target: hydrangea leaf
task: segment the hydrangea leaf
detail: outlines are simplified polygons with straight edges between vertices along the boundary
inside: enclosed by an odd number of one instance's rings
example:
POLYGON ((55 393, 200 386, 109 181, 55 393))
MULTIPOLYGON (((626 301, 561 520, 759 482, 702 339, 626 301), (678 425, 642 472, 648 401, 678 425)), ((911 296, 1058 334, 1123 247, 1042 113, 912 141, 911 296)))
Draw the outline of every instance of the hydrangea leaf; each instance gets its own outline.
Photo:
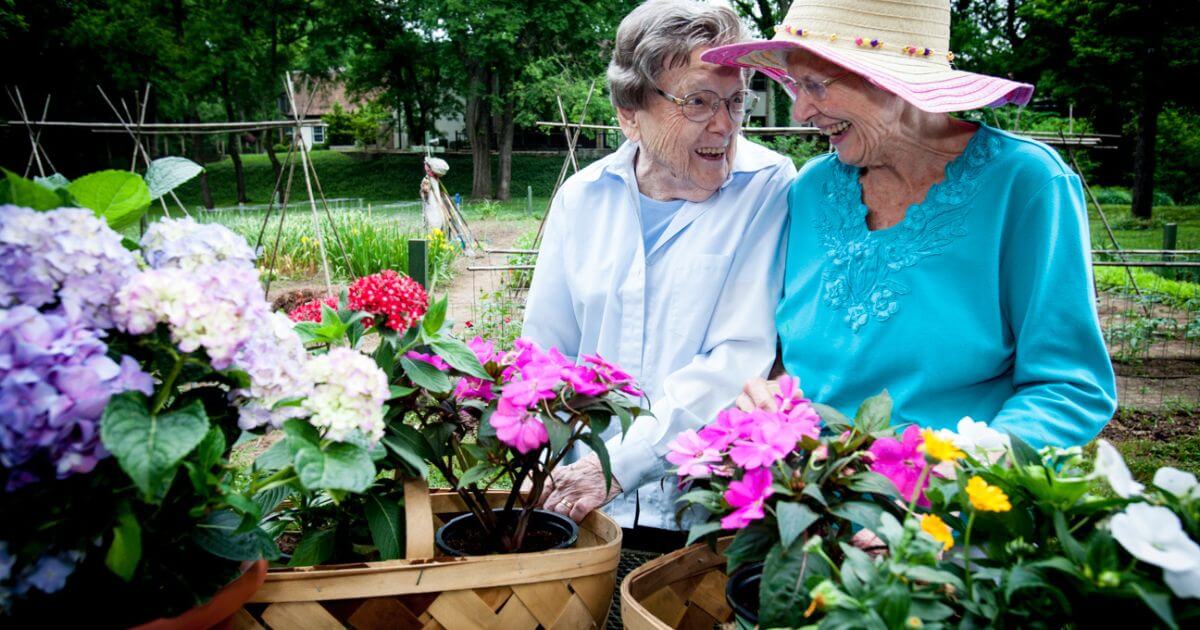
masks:
POLYGON ((0 196, 0 204, 10 204, 41 211, 54 209, 65 205, 59 195, 49 188, 24 178, 6 169, 0 169, 0 196))
POLYGON ((333 554, 336 538, 336 527, 308 532, 304 535, 297 545, 289 562, 288 566, 313 566, 325 563, 333 554))
POLYGON ((157 199, 200 174, 204 169, 198 164, 186 158, 180 157, 164 157, 152 161, 145 174, 145 181, 148 187, 151 200, 157 199))
POLYGON ((375 467, 368 452, 360 446, 348 443, 332 443, 322 449, 306 446, 301 448, 295 455, 294 464, 302 484, 309 490, 321 489, 340 490, 357 493, 365 491, 371 484, 375 475, 375 467))
POLYGON ((157 502, 164 496, 175 474, 181 460, 203 441, 209 430, 209 422, 202 404, 197 399, 181 409, 156 416, 150 413, 145 396, 139 392, 125 392, 111 398, 101 421, 101 438, 104 445, 117 459, 122 468, 150 501, 157 502))
POLYGON ((243 519, 228 509, 212 513, 197 525, 192 534, 192 538, 196 544, 213 555, 223 558, 237 561, 256 560, 262 558, 269 560, 277 559, 280 555, 279 549, 269 535, 259 527, 243 533, 236 533, 243 519))
POLYGON ((387 560, 398 559, 402 557, 403 551, 400 506, 397 501, 381 498, 373 494, 367 494, 365 505, 365 513, 372 540, 379 552, 381 560, 387 560))
POLYGON ((135 173, 116 170, 104 170, 84 176, 68 184, 68 190, 81 206, 92 210, 99 216, 105 219, 113 230, 118 231, 137 222, 147 209, 151 201, 149 189, 143 179, 135 173))
POLYGON ((133 577, 140 560, 142 552, 141 537, 141 527, 126 501, 121 506, 117 519, 117 523, 113 529, 113 539, 106 556, 106 566, 124 581, 129 582, 133 577))

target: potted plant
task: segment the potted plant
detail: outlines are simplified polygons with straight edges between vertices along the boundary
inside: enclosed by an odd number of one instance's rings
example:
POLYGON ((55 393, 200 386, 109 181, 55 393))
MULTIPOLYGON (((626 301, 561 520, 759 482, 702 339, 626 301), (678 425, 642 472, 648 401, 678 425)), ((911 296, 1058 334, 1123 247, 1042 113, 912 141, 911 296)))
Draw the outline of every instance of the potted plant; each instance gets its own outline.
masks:
MULTIPOLYGON (((204 603, 249 567, 251 574, 226 592, 245 599, 262 576, 263 560, 279 555, 271 536, 258 525, 266 506, 252 499, 260 486, 245 483, 228 461, 243 428, 292 419, 320 424, 328 414, 313 405, 321 399, 304 370, 307 354, 286 319, 270 312, 245 241, 223 228, 182 220, 154 222, 138 244, 114 231, 136 224, 152 199, 197 171, 189 162, 170 159, 153 163, 146 177, 108 170, 69 182, 59 177, 32 183, 5 172, 0 199, 26 205, 0 205, 0 469, 0 505, 6 517, 0 527, 0 601, 5 617, 19 623, 85 620, 104 625, 130 625, 157 617, 174 617, 204 603)), ((288 464, 292 470, 333 457, 324 444, 288 464)), ((223 600, 206 610, 237 610, 223 600)))
POLYGON ((598 357, 586 357, 580 365, 521 339, 507 352, 478 337, 467 344, 451 335, 444 299, 429 305, 422 287, 402 275, 387 271, 357 280, 344 293, 303 304, 291 313, 297 331, 316 353, 370 349, 370 356, 389 380, 389 410, 371 454, 380 473, 372 483, 351 493, 327 489, 313 493, 273 471, 287 462, 298 433, 284 424, 286 437, 259 458, 254 468, 290 488, 291 500, 269 520, 268 528, 284 534, 291 570, 273 570, 253 600, 270 606, 246 608, 266 625, 277 625, 303 602, 318 602, 332 621, 345 623, 378 607, 402 607, 415 617, 438 619, 450 626, 462 607, 446 603, 487 594, 486 606, 471 610, 486 616, 528 615, 549 627, 563 614, 602 623, 611 594, 621 530, 599 512, 578 526, 572 521, 535 508, 536 498, 549 475, 578 442, 590 445, 598 454, 608 476, 608 459, 598 435, 614 418, 627 427, 637 413, 638 390, 629 376, 598 357), (421 482, 428 474, 440 477, 450 488, 429 496, 421 482), (359 567, 388 574, 386 587, 364 582, 359 567), (525 569, 534 553, 550 553, 536 573, 525 569), (535 602, 532 591, 559 584, 552 597, 535 602), (439 562, 434 556, 435 537, 443 555, 463 557, 458 562, 439 562), (337 606, 329 601, 353 597, 363 602, 357 606, 337 606), (488 565, 463 578, 464 562, 488 565), (485 561, 491 554, 512 554, 513 561, 485 561), (447 526, 434 534, 434 524, 447 526), (439 593, 434 600, 421 593, 439 593))

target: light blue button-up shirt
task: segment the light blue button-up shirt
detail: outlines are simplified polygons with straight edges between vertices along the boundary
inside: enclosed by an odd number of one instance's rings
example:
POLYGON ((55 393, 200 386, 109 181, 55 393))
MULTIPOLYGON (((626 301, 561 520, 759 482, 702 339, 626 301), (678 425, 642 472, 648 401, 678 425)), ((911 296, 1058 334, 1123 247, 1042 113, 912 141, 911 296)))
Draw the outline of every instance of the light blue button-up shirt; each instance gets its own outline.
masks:
POLYGON ((788 186, 797 172, 789 159, 739 137, 730 176, 716 193, 702 203, 685 202, 659 237, 647 250, 639 217, 640 196, 633 165, 639 144, 631 142, 568 179, 552 202, 526 307, 523 335, 546 347, 556 347, 570 358, 596 353, 633 374, 645 390, 653 416, 638 417, 623 441, 616 422, 605 434, 615 477, 625 492, 604 509, 622 525, 680 529, 675 520, 676 481, 668 476, 667 445, 679 432, 709 424, 720 410, 731 405, 747 379, 766 375, 775 357, 776 331, 773 317, 782 286, 788 186))

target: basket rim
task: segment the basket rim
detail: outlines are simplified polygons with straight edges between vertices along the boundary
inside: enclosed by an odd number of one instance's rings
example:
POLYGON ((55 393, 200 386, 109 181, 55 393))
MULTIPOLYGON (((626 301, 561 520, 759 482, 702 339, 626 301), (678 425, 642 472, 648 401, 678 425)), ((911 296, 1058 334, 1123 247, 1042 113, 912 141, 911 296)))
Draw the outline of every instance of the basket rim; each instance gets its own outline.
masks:
POLYGON ((658 630, 669 630, 670 626, 650 612, 634 594, 635 588, 642 597, 646 597, 679 580, 689 578, 725 563, 723 552, 734 536, 718 538, 716 553, 712 551, 705 542, 699 542, 656 558, 639 566, 629 573, 620 584, 621 612, 623 622, 629 629, 652 628, 658 630), (663 583, 654 582, 655 578, 666 579, 663 583))
MULTIPOLYGON (((265 584, 250 598, 249 603, 270 603, 296 601, 315 601, 399 595, 524 584, 593 575, 616 570, 619 561, 622 538, 621 528, 612 518, 595 509, 578 526, 599 539, 600 544, 566 549, 502 555, 407 559, 298 567, 271 568, 267 573, 265 584)), ((436 493, 439 504, 458 499, 453 493, 436 493)), ((507 497, 506 491, 488 493, 507 497)))

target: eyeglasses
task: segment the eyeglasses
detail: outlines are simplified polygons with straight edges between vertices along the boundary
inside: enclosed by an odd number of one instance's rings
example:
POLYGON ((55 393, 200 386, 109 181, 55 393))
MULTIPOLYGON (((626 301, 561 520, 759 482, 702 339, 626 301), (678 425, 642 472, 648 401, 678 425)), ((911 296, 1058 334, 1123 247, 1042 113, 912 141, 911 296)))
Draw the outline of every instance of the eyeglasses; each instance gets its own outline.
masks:
POLYGON ((694 122, 705 123, 712 119, 717 113, 722 103, 726 105, 731 120, 736 124, 742 122, 748 113, 753 110, 759 99, 756 93, 750 90, 740 90, 727 98, 723 98, 718 94, 710 90, 701 90, 687 94, 681 98, 672 95, 656 87, 656 92, 662 96, 678 105, 682 114, 688 119, 694 122))
POLYGON ((798 95, 801 90, 808 94, 811 98, 817 101, 823 101, 827 97, 828 91, 828 86, 852 73, 847 71, 830 78, 819 81, 815 80, 811 76, 805 75, 797 79, 785 74, 782 77, 782 81, 788 85, 794 95, 798 95))

